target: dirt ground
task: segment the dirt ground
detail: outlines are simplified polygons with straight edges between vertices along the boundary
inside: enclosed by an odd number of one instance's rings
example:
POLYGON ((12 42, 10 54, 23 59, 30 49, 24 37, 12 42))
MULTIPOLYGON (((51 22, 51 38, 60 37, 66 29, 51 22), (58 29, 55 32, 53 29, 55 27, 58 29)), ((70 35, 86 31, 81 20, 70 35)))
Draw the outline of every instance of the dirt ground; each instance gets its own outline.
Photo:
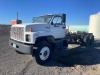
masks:
POLYGON ((87 48, 79 46, 80 45, 74 45, 76 44, 69 45, 68 49, 59 50, 55 50, 52 60, 48 63, 47 63, 44 65, 38 65, 35 60, 35 58, 30 55, 25 55, 25 54, 23 55, 16 53, 14 49, 10 48, 8 42, 9 44, 9 34, 10 26, 5 26, 5 27, 0 26, 0 75, 100 75, 100 39, 96 39, 94 45, 87 48))

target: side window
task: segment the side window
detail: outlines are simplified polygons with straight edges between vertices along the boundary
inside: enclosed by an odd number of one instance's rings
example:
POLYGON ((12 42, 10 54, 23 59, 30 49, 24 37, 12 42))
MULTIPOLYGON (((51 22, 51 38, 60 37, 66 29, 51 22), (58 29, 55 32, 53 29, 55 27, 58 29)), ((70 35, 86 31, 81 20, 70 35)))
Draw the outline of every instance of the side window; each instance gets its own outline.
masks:
POLYGON ((57 25, 61 25, 62 23, 62 18, 60 17, 55 17, 53 20, 53 24, 57 25))

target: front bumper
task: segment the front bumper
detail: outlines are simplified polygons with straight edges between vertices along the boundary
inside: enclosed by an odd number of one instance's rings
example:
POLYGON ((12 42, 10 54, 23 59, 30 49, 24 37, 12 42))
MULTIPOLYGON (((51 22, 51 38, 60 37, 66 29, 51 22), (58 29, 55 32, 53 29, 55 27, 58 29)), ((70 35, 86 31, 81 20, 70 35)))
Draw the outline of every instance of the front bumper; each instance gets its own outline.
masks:
POLYGON ((28 45, 21 43, 15 41, 11 39, 9 39, 9 43, 10 47, 14 48, 16 51, 26 54, 31 54, 31 52, 33 49, 33 45, 28 45))

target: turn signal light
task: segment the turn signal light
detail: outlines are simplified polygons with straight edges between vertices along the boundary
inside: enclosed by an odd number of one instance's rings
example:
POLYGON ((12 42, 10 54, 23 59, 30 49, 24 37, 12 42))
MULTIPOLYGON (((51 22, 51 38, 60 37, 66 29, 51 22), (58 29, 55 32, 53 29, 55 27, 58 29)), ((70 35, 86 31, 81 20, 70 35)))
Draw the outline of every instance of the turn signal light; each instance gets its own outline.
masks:
POLYGON ((32 28, 30 28, 29 31, 32 32, 32 28))

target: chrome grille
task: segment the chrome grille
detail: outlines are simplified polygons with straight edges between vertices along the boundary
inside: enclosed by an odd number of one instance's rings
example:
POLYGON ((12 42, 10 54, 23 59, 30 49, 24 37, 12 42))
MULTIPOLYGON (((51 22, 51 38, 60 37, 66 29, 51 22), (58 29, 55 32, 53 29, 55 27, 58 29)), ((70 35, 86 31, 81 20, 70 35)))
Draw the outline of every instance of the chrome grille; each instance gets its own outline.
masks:
POLYGON ((20 41, 24 41, 24 27, 11 27, 11 30, 10 35, 12 39, 19 40, 20 41))

